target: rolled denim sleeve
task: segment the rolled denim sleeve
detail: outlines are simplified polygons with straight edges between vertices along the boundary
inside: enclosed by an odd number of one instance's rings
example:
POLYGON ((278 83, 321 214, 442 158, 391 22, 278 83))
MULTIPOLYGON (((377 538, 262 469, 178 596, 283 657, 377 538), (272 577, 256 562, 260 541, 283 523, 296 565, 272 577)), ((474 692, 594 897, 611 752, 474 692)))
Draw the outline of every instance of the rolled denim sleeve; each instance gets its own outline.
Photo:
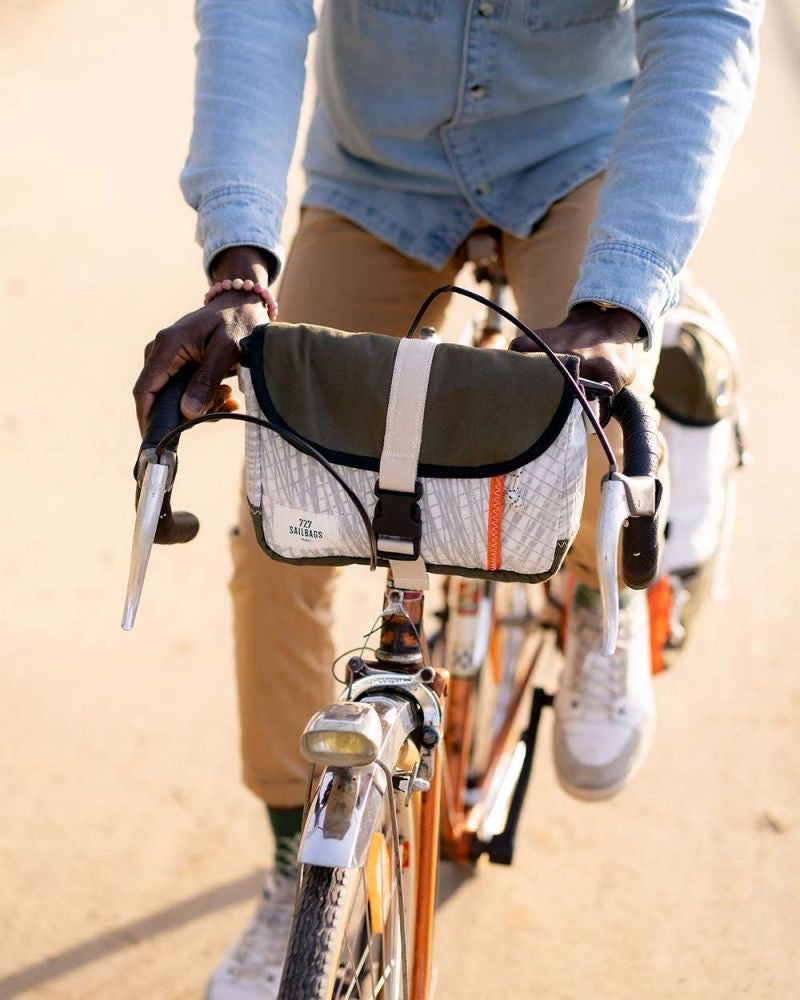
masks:
POLYGON ((295 142, 305 79, 305 60, 309 35, 316 23, 311 0, 196 0, 195 13, 199 33, 193 130, 187 162, 179 178, 185 199, 197 212, 197 239, 203 249, 203 263, 207 271, 215 255, 229 246, 252 245, 266 250, 274 260, 271 277, 276 277, 284 256, 279 234, 286 203, 287 176, 295 142))
POLYGON ((751 103, 757 70, 757 31, 763 11, 763 0, 636 0, 637 55, 640 69, 612 155, 578 281, 569 305, 589 300, 603 300, 627 309, 640 317, 649 336, 657 319, 677 299, 677 278, 708 219, 732 145, 741 130, 751 103))

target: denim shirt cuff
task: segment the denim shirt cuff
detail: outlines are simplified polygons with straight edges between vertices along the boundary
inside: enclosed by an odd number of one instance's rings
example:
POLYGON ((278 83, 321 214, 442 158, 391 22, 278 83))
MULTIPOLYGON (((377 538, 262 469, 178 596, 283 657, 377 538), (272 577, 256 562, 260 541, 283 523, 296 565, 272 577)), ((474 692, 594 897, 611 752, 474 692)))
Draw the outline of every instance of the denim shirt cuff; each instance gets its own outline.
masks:
POLYGON ((654 327, 658 319, 667 309, 676 304, 678 297, 678 282, 668 263, 647 248, 623 241, 604 241, 590 246, 585 255, 578 282, 569 301, 569 307, 588 301, 601 301, 626 310, 637 316, 643 323, 647 350, 651 346, 654 327))
POLYGON ((230 247, 246 245, 261 248, 271 256, 273 264, 270 268, 270 282, 274 281, 281 270, 284 258, 284 248, 279 237, 283 211, 268 194, 257 188, 242 184, 238 184, 216 189, 202 198, 198 208, 196 237, 203 249, 203 265, 207 274, 214 257, 223 250, 230 247))

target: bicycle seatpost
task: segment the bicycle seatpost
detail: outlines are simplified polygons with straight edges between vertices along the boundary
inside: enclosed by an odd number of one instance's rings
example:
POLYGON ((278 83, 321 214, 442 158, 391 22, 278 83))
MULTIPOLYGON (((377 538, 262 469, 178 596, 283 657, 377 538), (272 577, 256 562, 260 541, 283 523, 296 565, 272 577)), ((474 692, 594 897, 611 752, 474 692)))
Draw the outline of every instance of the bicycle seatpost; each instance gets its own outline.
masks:
MULTIPOLYGON (((478 284, 489 283, 488 299, 503 307, 508 307, 508 285, 501 254, 501 232, 492 226, 474 232, 468 239, 466 246, 468 260, 474 264, 474 276, 478 284)), ((505 349, 508 345, 509 339, 504 333, 504 321, 500 314, 489 307, 482 322, 475 330, 472 339, 473 346, 505 349)))
POLYGON ((197 367, 194 363, 186 365, 177 373, 171 377, 156 398, 133 473, 137 481, 136 498, 136 514, 129 575, 122 625, 123 630, 130 631, 134 624, 153 543, 170 544, 187 542, 195 537, 199 529, 199 519, 187 512, 173 512, 171 508, 171 493, 177 468, 177 440, 163 448, 160 455, 157 448, 160 441, 183 422, 180 406, 180 401, 197 367))

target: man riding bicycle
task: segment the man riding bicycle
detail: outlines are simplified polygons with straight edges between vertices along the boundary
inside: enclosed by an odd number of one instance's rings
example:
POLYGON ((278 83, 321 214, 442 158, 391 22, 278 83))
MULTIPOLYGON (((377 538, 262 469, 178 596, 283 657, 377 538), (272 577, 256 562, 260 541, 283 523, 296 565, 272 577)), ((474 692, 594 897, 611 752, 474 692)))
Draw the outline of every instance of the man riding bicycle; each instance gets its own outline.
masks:
MULTIPOLYGON (((269 287, 282 271, 281 319, 402 337, 418 305, 434 287, 452 282, 464 261, 466 239, 488 223, 501 231, 501 253, 520 316, 556 350, 581 355, 581 375, 650 395, 660 344, 660 318, 677 300, 678 277, 709 215, 729 151, 744 121, 754 84, 760 0, 330 0, 322 5, 315 63, 319 90, 304 159, 308 180, 299 227, 286 261, 279 235, 304 83, 304 59, 315 20, 312 0, 197 0, 199 41, 194 130, 181 188, 197 214, 205 268, 215 286, 209 303, 158 334, 135 388, 139 423, 144 427, 155 394, 188 359, 201 362, 182 402, 185 417, 233 405, 220 381, 236 365, 239 340, 267 318, 269 287)), ((276 861, 256 916, 211 979, 211 1000, 275 995, 291 915, 294 847, 300 828, 307 767, 297 749, 299 735, 312 712, 333 699, 331 609, 335 569, 271 563, 257 547, 244 498, 239 531, 233 536, 235 638, 245 784, 266 802, 276 841, 276 861)), ((554 754, 557 777, 567 791, 586 799, 608 798, 625 784, 647 753, 654 722, 646 599, 633 591, 623 593, 618 650, 611 658, 600 653, 602 621, 592 543, 603 458, 591 440, 584 521, 566 562, 576 582, 568 612, 564 671, 555 704, 554 754)), ((448 303, 437 298, 425 320, 439 327, 448 303)))

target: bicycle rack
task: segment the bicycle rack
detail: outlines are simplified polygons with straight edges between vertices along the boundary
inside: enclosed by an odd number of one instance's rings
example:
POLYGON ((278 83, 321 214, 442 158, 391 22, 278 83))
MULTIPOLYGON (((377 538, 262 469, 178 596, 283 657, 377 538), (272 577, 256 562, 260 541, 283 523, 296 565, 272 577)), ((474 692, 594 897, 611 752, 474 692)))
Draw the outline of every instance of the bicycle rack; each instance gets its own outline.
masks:
POLYGON ((510 865, 512 861, 517 828, 525 796, 532 772, 532 767, 542 710, 546 707, 553 705, 554 695, 536 686, 533 690, 529 722, 519 739, 525 746, 525 755, 509 806, 509 810, 504 829, 487 841, 481 841, 477 836, 473 838, 470 855, 472 861, 477 861, 483 854, 487 854, 491 862, 499 864, 510 865))

